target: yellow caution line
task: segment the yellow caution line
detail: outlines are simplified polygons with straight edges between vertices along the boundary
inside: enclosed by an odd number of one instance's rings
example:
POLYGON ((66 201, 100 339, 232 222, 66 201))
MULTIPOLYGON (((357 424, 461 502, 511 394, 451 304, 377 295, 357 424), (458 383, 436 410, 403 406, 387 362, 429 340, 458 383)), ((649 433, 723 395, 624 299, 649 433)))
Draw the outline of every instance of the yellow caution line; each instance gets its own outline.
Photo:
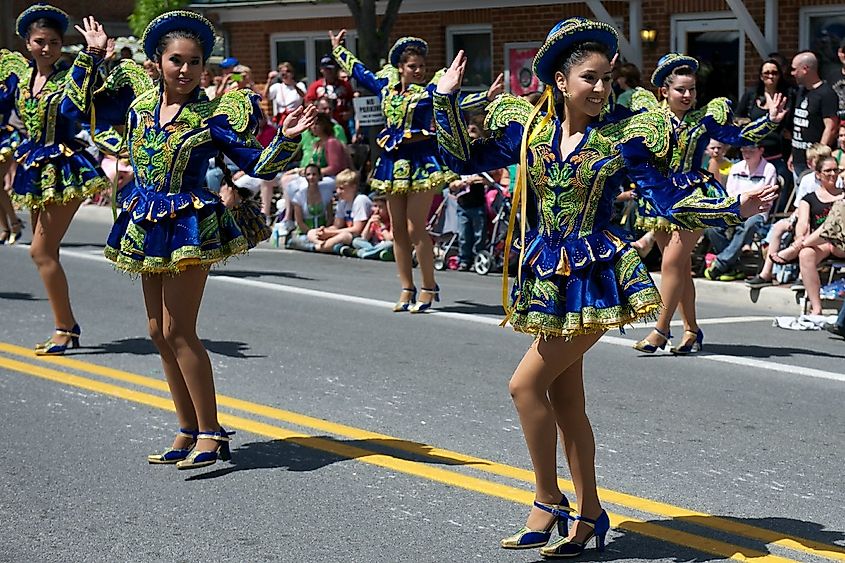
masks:
MULTIPOLYGON (((427 458, 434 462, 458 465, 467 465, 476 470, 534 484, 534 476, 532 471, 498 463, 488 460, 397 438, 256 403, 218 394, 218 404, 284 422, 354 439, 368 440, 375 444, 404 451, 427 458)), ((845 561, 845 548, 770 530, 656 501, 607 489, 599 488, 600 497, 610 503, 670 518, 681 519, 690 523, 817 556, 845 561)), ((166 382, 108 367, 63 357, 35 356, 32 350, 0 342, 0 351, 63 366, 157 390, 169 392, 166 382)), ((559 479, 560 486, 567 491, 574 491, 574 485, 570 480, 559 479)))
MULTIPOLYGON (((383 468, 419 477, 436 482, 530 506, 534 500, 532 492, 416 462, 400 459, 329 439, 315 437, 239 416, 220 413, 220 422, 228 428, 244 431, 274 439, 283 440, 383 468)), ((608 512, 614 527, 667 542, 739 561, 750 561, 762 563, 786 563, 794 560, 673 529, 615 513, 608 512)), ((175 410, 171 401, 163 397, 146 393, 0 356, 0 367, 59 383, 169 411, 175 410)))

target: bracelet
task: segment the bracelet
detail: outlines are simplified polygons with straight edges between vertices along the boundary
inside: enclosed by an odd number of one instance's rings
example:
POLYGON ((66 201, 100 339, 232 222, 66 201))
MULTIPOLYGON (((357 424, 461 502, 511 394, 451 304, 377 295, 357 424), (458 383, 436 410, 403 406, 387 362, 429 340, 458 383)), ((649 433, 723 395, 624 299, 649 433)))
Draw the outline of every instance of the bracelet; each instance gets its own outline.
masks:
POLYGON ((99 47, 91 46, 86 46, 85 52, 94 57, 100 58, 104 58, 107 50, 99 47))

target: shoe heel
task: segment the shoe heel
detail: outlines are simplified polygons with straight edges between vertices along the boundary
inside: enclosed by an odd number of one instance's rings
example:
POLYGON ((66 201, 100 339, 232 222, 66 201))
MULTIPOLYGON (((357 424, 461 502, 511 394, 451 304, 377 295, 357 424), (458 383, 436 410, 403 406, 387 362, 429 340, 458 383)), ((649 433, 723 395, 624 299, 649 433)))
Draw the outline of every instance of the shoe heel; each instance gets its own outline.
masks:
POLYGON ((230 448, 228 442, 222 442, 218 455, 221 461, 231 461, 231 453, 230 448))
POLYGON ((603 552, 605 549, 605 534, 600 535, 596 533, 595 539, 596 537, 596 551, 599 552, 603 552))
POLYGON ((80 342, 79 337, 72 337, 71 341, 71 345, 70 348, 75 349, 80 348, 80 342))

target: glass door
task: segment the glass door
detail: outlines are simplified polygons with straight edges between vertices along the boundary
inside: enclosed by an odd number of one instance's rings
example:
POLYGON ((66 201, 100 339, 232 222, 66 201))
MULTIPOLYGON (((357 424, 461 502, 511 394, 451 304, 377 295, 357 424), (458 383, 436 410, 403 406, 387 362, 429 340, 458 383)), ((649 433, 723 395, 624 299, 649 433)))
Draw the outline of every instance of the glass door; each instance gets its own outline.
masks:
POLYGON ((718 14, 698 14, 694 15, 673 16, 672 24, 672 42, 674 50, 695 57, 700 63, 698 75, 698 108, 714 98, 724 96, 736 103, 745 87, 743 83, 745 36, 736 19, 718 14))

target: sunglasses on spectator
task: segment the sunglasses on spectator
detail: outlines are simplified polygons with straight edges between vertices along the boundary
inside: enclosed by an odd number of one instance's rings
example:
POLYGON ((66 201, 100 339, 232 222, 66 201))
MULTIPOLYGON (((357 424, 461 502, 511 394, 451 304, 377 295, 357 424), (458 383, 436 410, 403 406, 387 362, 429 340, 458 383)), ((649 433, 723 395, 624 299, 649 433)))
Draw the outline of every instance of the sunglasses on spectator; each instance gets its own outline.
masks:
POLYGON ((825 169, 821 170, 822 175, 823 174, 836 174, 842 172, 842 168, 832 168, 830 169, 825 169))
POLYGON ((780 74, 780 72, 778 71, 765 71, 760 73, 762 74, 760 75, 767 76, 775 76, 780 74))

